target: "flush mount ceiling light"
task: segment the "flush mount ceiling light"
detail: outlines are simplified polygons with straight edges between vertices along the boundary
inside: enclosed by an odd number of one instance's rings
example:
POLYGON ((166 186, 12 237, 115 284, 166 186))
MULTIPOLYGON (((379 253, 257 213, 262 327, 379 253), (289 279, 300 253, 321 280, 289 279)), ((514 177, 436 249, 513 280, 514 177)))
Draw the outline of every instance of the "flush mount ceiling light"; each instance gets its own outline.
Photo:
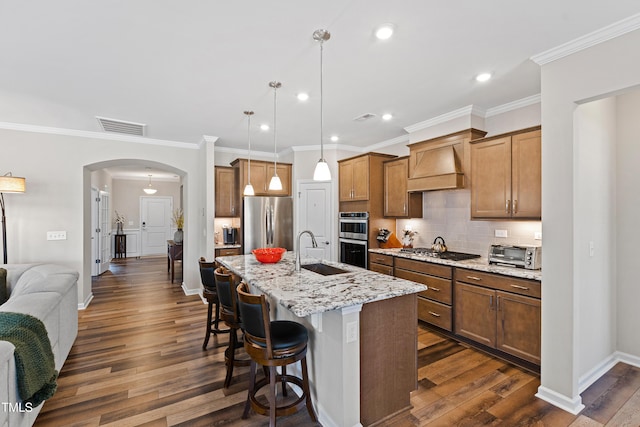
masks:
POLYGON ((476 76, 476 80, 479 82, 485 82, 491 79, 492 75, 491 73, 481 73, 476 76))
POLYGON ((306 93, 299 93, 297 96, 298 100, 303 101, 305 101, 309 99, 309 95, 306 93))
POLYGON ((394 25, 389 23, 385 23, 387 24, 383 24, 376 28, 375 33, 376 38, 380 40, 385 40, 390 39, 394 32, 394 25))
POLYGON ((150 195, 156 194, 157 190, 158 189, 152 188, 151 179, 151 174, 148 175, 149 179, 149 182, 147 187, 142 190, 147 194, 150 195))
POLYGON ((281 82, 273 81, 269 83, 270 87, 274 89, 274 110, 273 128, 274 150, 274 174, 269 184, 269 190, 275 190, 277 191, 282 190, 282 183, 277 173, 277 150, 276 127, 277 103, 277 89, 282 86, 281 82))
POLYGON ((389 113, 387 113, 382 115, 382 119, 386 121, 391 120, 393 117, 393 115, 389 113))
POLYGON ((331 173, 328 165, 324 157, 323 146, 323 43, 330 39, 330 33, 322 28, 313 32, 313 40, 320 42, 320 135, 321 155, 314 171, 313 180, 316 181, 327 181, 331 180, 331 173))
POLYGON ((251 174, 250 176, 251 168, 251 145, 250 130, 251 116, 255 113, 252 111, 244 111, 244 113, 247 117, 248 121, 247 127, 248 139, 248 165, 247 172, 248 176, 246 185, 243 192, 243 195, 248 196, 254 196, 255 194, 254 189, 251 183, 251 174))
POLYGON ((334 136, 330 136, 332 137, 330 138, 332 142, 337 142, 339 139, 340 138, 336 135, 332 135, 334 136))
POLYGON ((270 129, 269 125, 265 124, 261 124, 263 125, 260 125, 260 129, 263 131, 268 131, 270 129))

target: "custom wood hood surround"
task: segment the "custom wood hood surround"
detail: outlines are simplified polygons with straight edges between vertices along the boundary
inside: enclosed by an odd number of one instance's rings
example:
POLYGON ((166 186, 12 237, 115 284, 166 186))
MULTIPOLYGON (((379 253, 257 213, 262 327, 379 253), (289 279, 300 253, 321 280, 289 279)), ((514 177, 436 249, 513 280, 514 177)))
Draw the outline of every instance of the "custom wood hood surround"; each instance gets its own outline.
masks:
POLYGON ((468 129, 463 131, 416 143, 410 144, 408 192, 417 192, 464 188, 468 186, 470 181, 469 175, 470 155, 469 141, 485 136, 486 132, 475 129, 468 129))

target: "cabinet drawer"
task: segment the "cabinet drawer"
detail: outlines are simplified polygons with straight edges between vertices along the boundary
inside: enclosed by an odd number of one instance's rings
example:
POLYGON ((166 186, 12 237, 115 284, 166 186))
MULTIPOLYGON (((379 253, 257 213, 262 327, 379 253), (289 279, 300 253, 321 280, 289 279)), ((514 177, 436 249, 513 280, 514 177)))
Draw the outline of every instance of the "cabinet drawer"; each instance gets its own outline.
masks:
POLYGON ((369 270, 379 273, 385 274, 391 276, 395 275, 394 274, 393 267, 391 266, 378 264, 374 263, 370 263, 369 268, 369 270))
POLYGON ((389 266, 393 266, 393 257, 394 256, 375 253, 369 253, 369 261, 372 263, 380 264, 389 266))
POLYGON ((426 261, 418 261, 397 257, 395 261, 395 267, 418 272, 449 279, 452 279, 452 267, 430 263, 426 261))
POLYGON ((411 271, 395 268, 395 276, 404 279, 424 284, 428 286, 428 290, 420 292, 418 295, 450 305, 452 302, 452 289, 451 280, 411 271))
POLYGON ((418 304, 418 318, 421 320, 452 332, 452 314, 451 307, 420 297, 417 298, 418 304))
POLYGON ((215 255, 218 256, 229 256, 240 255, 240 248, 228 248, 224 249, 216 249, 215 251, 215 255))
POLYGON ((503 291, 529 296, 536 298, 541 298, 541 286, 540 282, 495 274, 459 268, 456 268, 456 281, 463 282, 503 291))

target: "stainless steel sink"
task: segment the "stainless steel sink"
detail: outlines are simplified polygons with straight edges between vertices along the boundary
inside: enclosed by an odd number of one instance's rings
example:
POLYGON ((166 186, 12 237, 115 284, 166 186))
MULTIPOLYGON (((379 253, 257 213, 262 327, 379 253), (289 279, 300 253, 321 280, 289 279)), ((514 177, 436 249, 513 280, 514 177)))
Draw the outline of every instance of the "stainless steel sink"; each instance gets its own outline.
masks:
POLYGON ((308 270, 325 276, 346 273, 348 273, 348 271, 322 263, 314 263, 312 264, 302 265, 301 267, 308 270))

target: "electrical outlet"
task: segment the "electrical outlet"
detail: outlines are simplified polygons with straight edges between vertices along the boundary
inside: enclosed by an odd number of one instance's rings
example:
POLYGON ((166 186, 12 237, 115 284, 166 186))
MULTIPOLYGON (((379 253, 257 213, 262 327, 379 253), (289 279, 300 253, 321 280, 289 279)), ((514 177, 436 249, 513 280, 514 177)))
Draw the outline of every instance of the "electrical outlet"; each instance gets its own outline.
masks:
POLYGON ((346 328, 346 341, 347 343, 354 342, 358 340, 358 322, 353 321, 355 322, 351 322, 347 323, 346 328))
POLYGON ((542 232, 534 232, 534 239, 537 240, 542 240, 542 232))
POLYGON ((48 231, 47 234, 47 240, 65 240, 67 239, 66 235, 66 231, 48 231))
POLYGON ((508 236, 508 231, 506 230, 495 229, 495 237, 507 238, 508 236))

